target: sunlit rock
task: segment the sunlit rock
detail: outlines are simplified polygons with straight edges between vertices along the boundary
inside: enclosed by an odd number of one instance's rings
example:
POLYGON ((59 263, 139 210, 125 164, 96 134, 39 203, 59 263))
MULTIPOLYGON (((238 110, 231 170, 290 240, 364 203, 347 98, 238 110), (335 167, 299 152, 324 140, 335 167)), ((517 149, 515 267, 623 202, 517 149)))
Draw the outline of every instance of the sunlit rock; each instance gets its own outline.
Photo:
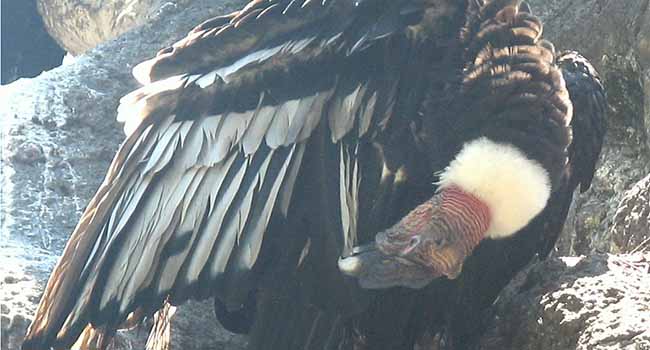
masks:
POLYGON ((191 2, 187 0, 168 1, 164 0, 121 0, 113 1, 87 0, 70 2, 65 0, 37 0, 39 10, 43 17, 47 30, 59 43, 67 51, 77 55, 106 41, 112 39, 133 28, 143 24, 165 12, 179 12, 191 2))

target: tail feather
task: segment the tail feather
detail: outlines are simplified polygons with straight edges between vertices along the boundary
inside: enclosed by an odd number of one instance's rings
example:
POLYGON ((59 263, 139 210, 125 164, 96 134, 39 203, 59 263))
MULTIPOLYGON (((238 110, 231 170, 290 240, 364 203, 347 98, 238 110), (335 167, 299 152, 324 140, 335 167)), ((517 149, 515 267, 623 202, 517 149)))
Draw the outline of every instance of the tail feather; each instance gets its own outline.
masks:
POLYGON ((167 302, 166 302, 160 310, 155 313, 154 318, 154 324, 150 332, 146 345, 147 350, 171 350, 171 319, 175 312, 176 308, 167 302))
POLYGON ((73 350, 106 350, 111 343, 112 343, 114 332, 106 329, 103 327, 95 328, 88 324, 72 347, 73 350))

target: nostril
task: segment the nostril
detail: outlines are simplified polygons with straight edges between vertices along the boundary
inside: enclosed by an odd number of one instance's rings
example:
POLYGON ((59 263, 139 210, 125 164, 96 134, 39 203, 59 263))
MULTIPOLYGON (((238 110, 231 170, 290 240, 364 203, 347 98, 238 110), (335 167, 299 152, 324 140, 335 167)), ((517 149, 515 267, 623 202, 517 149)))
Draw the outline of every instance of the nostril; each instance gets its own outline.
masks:
POLYGON ((409 248, 411 249, 418 245, 421 241, 420 236, 414 236, 410 239, 409 244, 409 248))
POLYGON ((418 246, 421 241, 420 236, 414 236, 409 239, 408 244, 401 252, 401 255, 405 255, 409 254, 418 246))

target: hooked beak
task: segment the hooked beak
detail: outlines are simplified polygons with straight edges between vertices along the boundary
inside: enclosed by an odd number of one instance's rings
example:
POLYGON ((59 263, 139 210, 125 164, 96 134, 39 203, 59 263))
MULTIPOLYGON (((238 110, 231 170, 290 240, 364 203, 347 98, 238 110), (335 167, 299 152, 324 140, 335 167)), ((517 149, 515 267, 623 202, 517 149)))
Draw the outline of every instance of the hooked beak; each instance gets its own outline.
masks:
POLYGON ((350 255, 339 258, 338 265, 340 271, 349 276, 357 278, 362 288, 371 289, 387 288, 400 286, 410 288, 419 289, 424 287, 436 278, 444 276, 450 279, 455 279, 461 273, 466 255, 450 246, 436 249, 428 240, 417 235, 402 241, 382 232, 377 235, 375 242, 360 246, 354 248, 350 255))
POLYGON ((391 228, 377 234, 373 243, 354 248, 350 255, 339 259, 339 268, 343 273, 358 279, 362 288, 386 288, 396 286, 415 288, 422 288, 434 279, 444 276, 450 279, 456 279, 462 271, 463 263, 480 241, 487 227, 487 222, 478 222, 467 218, 473 215, 454 215, 459 209, 443 205, 444 196, 438 195, 417 207, 391 228))
POLYGON ((367 289, 379 289, 400 286, 417 289, 422 288, 428 284, 435 278, 440 276, 433 274, 426 268, 401 257, 388 255, 381 251, 375 242, 366 245, 355 247, 349 256, 339 258, 338 264, 339 268, 344 274, 357 278, 361 287, 367 289))
POLYGON ((445 276, 451 279, 456 279, 461 272, 464 261, 471 251, 467 251, 462 241, 462 235, 454 236, 452 232, 446 232, 444 227, 430 227, 426 230, 415 232, 406 231, 402 224, 401 227, 395 227, 377 234, 375 241, 379 249, 388 255, 395 256, 428 269, 433 274, 437 276, 445 276))
POLYGON ((338 263, 339 269, 345 274, 357 278, 361 287, 367 289, 374 289, 387 288, 399 286, 417 289, 423 288, 436 278, 444 276, 454 280, 461 272, 465 255, 457 253, 458 250, 450 246, 437 249, 425 239, 418 235, 404 240, 397 239, 382 231, 376 237, 376 241, 362 246, 355 247, 350 255, 340 258, 338 263))

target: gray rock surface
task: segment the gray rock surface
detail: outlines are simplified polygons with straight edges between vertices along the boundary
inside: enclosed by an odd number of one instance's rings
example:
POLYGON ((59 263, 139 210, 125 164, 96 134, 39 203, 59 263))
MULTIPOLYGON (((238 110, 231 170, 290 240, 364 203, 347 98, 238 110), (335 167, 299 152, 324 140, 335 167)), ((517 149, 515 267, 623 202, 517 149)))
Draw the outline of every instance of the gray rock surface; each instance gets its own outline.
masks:
POLYGON ((519 274, 501 294, 487 322, 491 326, 482 339, 481 350, 646 350, 650 348, 650 254, 622 255, 595 254, 585 258, 551 258, 519 274))
POLYGON ((179 12, 188 6, 191 0, 176 0, 172 1, 158 0, 77 0, 73 1, 65 0, 37 0, 38 9, 48 31, 65 50, 76 56, 106 41, 110 40, 131 29, 146 23, 168 11, 179 12))
POLYGON ((650 174, 633 186, 630 190, 626 191, 622 200, 620 203, 613 220, 612 232, 613 236, 613 243, 619 251, 633 252, 634 251, 650 251, 650 174))

